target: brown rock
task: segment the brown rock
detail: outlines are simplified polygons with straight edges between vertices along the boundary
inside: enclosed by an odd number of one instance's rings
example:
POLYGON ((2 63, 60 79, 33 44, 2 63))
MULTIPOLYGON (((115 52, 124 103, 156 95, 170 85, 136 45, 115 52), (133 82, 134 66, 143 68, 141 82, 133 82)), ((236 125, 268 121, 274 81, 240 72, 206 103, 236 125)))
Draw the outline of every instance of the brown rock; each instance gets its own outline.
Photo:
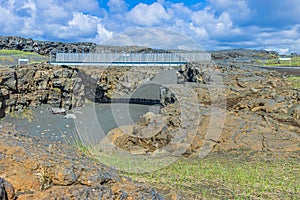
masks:
POLYGON ((139 155, 146 154, 146 150, 144 148, 137 146, 133 146, 129 148, 130 153, 134 155, 139 155))
MULTIPOLYGON (((141 184, 132 182, 131 180, 124 177, 120 177, 116 172, 105 166, 92 160, 79 152, 75 148, 68 147, 61 143, 49 143, 49 141, 38 140, 34 138, 21 137, 13 128, 3 125, 0 130, 1 131, 0 138, 0 176, 5 178, 14 188, 17 194, 16 198, 21 200, 42 199, 118 199, 138 199, 142 196, 146 199, 162 199, 162 197, 154 190, 141 184)), ((6 192, 11 195, 10 189, 6 187, 6 192)))
POLYGON ((293 115, 296 119, 300 119, 300 105, 296 107, 293 109, 293 115))

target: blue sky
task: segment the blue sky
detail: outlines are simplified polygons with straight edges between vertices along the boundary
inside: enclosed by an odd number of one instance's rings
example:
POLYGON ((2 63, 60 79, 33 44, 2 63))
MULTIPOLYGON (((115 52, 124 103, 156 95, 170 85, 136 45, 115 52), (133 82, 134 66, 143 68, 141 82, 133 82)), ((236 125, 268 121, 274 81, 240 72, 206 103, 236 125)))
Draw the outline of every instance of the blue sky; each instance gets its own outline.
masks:
POLYGON ((100 44, 127 30, 133 30, 137 28, 149 28, 153 27, 175 31, 198 42, 206 49, 248 48, 253 49, 268 49, 283 52, 300 52, 300 5, 299 0, 169 0, 146 0, 142 1, 132 0, 49 0, 45 1, 37 0, 0 0, 0 35, 13 35, 43 40, 75 42, 82 41, 96 42, 100 44))

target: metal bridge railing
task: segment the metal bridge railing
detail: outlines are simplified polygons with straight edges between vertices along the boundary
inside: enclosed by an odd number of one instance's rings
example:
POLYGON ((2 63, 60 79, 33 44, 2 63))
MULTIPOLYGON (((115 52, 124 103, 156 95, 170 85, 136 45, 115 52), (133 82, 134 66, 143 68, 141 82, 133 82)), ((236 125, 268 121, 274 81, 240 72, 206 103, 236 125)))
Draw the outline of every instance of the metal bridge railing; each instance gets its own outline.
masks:
POLYGON ((123 52, 101 53, 62 53, 56 52, 58 53, 51 53, 50 60, 50 64, 92 64, 97 65, 97 64, 101 65, 106 64, 110 65, 113 64, 146 64, 148 63, 153 64, 182 64, 192 62, 207 62, 211 61, 211 57, 210 53, 204 52, 146 52, 137 53, 139 52, 129 53, 123 52))

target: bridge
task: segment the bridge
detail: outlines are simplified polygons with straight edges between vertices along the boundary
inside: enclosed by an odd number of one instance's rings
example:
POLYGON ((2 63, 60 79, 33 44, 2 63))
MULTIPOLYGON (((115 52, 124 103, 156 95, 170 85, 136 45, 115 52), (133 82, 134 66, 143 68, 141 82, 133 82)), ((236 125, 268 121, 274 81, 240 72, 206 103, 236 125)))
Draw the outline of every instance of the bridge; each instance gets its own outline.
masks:
MULTIPOLYGON (((50 58, 50 64, 55 65, 82 66, 117 66, 121 67, 126 66, 131 67, 138 66, 156 66, 160 67, 167 66, 178 66, 190 63, 211 63, 211 54, 203 51, 165 51, 129 52, 113 51, 111 52, 90 53, 62 52, 51 53, 50 58)), ((177 84, 177 78, 176 71, 168 70, 170 71, 158 73, 153 79, 154 83, 150 83, 142 86, 132 94, 131 98, 117 98, 102 100, 104 99, 96 99, 96 102, 101 103, 128 103, 133 104, 156 105, 162 105, 162 100, 163 100, 161 88, 162 84, 177 84)))
POLYGON ((55 65, 75 65, 82 66, 80 65, 101 66, 178 66, 183 64, 187 64, 193 62, 211 62, 211 54, 203 51, 175 51, 153 52, 117 52, 84 53, 78 53, 58 52, 50 54, 50 64, 55 65))

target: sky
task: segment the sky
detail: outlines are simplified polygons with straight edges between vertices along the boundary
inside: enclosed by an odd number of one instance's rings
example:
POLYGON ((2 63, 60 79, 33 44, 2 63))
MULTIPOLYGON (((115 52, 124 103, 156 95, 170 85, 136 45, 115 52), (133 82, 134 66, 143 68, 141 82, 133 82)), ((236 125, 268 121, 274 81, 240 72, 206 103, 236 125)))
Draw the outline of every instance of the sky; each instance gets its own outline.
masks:
POLYGON ((103 44, 123 33, 128 31, 132 33, 135 30, 144 30, 139 39, 146 41, 149 34, 155 29, 171 31, 171 36, 167 36, 164 31, 155 34, 163 33, 164 37, 160 36, 154 36, 162 42, 175 42, 181 38, 188 38, 200 45, 205 49, 210 50, 242 48, 274 50, 283 53, 300 52, 300 5, 299 0, 168 0, 94 0, 49 0, 45 1, 37 0, 0 0, 0 36, 19 36, 39 40, 73 42, 81 42, 85 41, 103 44), (177 37, 172 37, 174 32, 178 33, 177 37))

